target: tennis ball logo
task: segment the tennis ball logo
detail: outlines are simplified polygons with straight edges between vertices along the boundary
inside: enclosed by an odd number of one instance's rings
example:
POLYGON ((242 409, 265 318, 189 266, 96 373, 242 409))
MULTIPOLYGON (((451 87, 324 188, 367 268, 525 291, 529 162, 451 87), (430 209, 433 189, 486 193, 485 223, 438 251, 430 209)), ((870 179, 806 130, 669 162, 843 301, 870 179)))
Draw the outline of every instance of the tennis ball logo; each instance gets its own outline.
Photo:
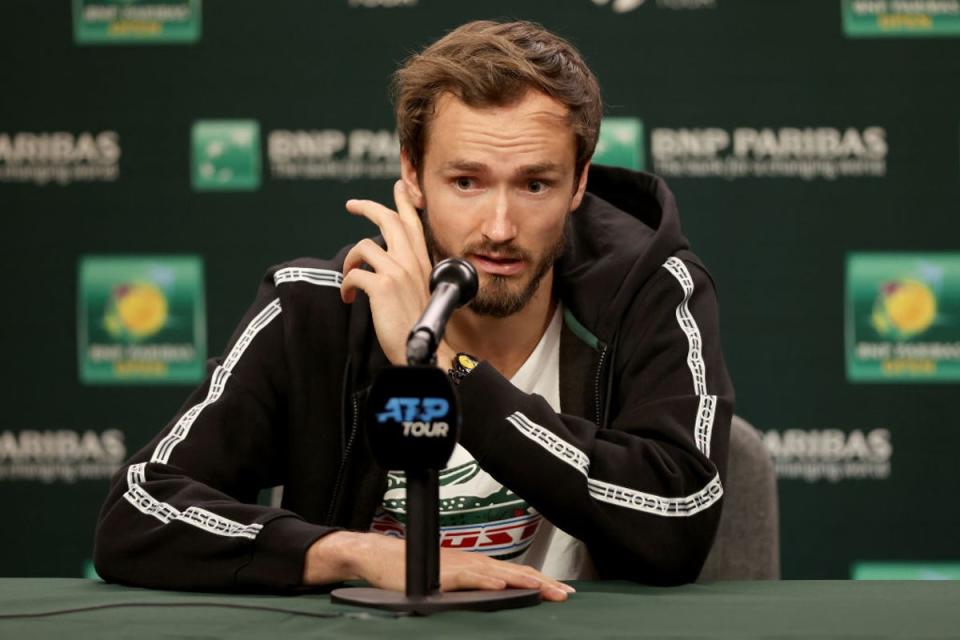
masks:
POLYGON ((905 278, 883 284, 879 295, 874 304, 872 323, 875 329, 882 335, 889 335, 901 338, 908 338, 926 331, 935 322, 937 311, 937 298, 927 283, 915 279, 905 278))
POLYGON ((137 282, 117 286, 114 290, 105 315, 104 322, 109 333, 117 338, 124 338, 136 341, 150 337, 159 331, 166 325, 168 318, 168 302, 162 291, 154 283, 144 282, 137 282))

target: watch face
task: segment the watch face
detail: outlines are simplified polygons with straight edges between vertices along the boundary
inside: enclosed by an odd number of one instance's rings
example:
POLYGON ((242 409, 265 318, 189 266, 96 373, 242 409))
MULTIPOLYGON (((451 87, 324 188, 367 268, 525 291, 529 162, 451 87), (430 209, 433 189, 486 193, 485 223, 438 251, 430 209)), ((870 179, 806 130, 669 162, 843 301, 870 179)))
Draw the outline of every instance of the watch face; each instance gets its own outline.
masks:
POLYGON ((457 364, 461 367, 468 372, 477 366, 477 361, 471 356, 460 352, 457 356, 457 364))

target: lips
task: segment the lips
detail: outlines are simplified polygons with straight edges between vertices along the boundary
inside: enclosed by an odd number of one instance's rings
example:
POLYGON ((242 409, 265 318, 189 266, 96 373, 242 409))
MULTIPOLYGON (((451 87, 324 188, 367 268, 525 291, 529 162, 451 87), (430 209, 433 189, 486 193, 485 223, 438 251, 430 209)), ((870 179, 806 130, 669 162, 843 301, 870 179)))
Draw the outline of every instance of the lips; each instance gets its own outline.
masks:
POLYGON ((478 269, 493 275, 507 276, 514 275, 523 270, 525 266, 525 262, 522 258, 502 256, 498 256, 494 254, 473 254, 469 255, 478 269))

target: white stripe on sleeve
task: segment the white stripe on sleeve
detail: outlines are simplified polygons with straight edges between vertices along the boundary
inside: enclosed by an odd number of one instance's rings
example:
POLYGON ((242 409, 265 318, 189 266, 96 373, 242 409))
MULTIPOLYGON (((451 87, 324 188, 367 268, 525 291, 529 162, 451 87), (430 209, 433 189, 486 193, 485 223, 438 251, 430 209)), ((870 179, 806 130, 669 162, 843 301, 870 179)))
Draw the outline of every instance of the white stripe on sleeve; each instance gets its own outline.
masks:
MULTIPOLYGON (((664 497, 599 480, 589 476, 590 460, 585 453, 547 429, 535 423, 521 412, 515 412, 506 418, 518 431, 585 476, 590 494, 594 499, 614 505, 665 517, 683 517, 693 515, 708 508, 717 502, 723 494, 723 488, 717 473, 704 488, 690 495, 678 497, 664 497)), ((697 324, 687 305, 694 292, 694 281, 685 264, 679 258, 671 257, 663 265, 678 281, 683 291, 683 297, 675 312, 677 321, 688 342, 687 364, 691 373, 694 392, 699 398, 694 428, 694 438, 698 450, 709 457, 718 396, 707 393, 706 368, 702 351, 702 338, 697 324)))
POLYGON ((683 291, 683 297, 676 309, 677 322, 687 338, 688 344, 687 364, 692 376, 694 391, 700 398, 694 431, 696 443, 699 450, 709 457, 714 417, 717 397, 707 393, 705 364, 702 351, 702 338, 697 324, 689 308, 688 303, 694 292, 693 278, 682 260, 671 256, 663 265, 678 281, 683 291))
POLYGON ((203 401, 189 409, 180 419, 171 431, 158 445, 151 458, 151 462, 167 464, 174 448, 187 437, 191 428, 202 411, 220 398, 233 369, 256 335, 281 313, 280 299, 276 299, 269 304, 251 321, 232 348, 224 362, 216 368, 212 376, 207 395, 203 401))
MULTIPOLYGON (((255 337, 277 317, 282 313, 279 299, 275 299, 253 318, 229 352, 223 363, 214 370, 206 397, 183 414, 171 431, 158 444, 150 458, 151 463, 167 464, 175 447, 186 438, 200 413, 220 398, 234 368, 255 337)), ((128 489, 124 495, 125 499, 142 513, 151 516, 166 524, 175 520, 186 523, 216 535, 254 539, 262 528, 260 524, 242 524, 193 505, 182 511, 169 504, 156 499, 147 492, 142 485, 146 480, 146 462, 129 466, 127 473, 128 489)))
POLYGON ((342 273, 335 271, 315 268, 295 267, 288 267, 277 271, 274 275, 274 281, 276 285, 292 282, 306 282, 320 286, 328 286, 340 288, 343 278, 342 273))

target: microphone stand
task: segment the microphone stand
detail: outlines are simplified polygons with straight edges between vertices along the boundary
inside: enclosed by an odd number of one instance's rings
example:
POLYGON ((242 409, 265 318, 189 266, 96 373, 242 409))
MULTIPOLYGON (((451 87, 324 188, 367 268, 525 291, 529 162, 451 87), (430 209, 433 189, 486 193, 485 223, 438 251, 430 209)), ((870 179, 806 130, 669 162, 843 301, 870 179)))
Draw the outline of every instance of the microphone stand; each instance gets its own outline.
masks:
MULTIPOLYGON (((439 485, 438 470, 433 468, 405 469, 406 487, 406 578, 406 594, 408 598, 420 600, 439 593, 440 585, 439 485)), ((408 339, 407 351, 408 367, 434 366, 436 362, 435 347, 430 340, 428 349, 418 348, 423 341, 417 339, 419 333, 412 333, 408 339)))
MULTIPOLYGON (((484 590, 440 592, 439 469, 445 466, 453 449, 460 420, 456 391, 446 374, 436 367, 435 351, 441 336, 415 329, 407 339, 407 367, 392 367, 381 372, 371 389, 369 414, 376 417, 377 423, 372 422, 367 434, 375 457, 384 468, 403 468, 406 476, 406 593, 374 588, 340 588, 331 592, 331 602, 371 607, 422 615, 449 610, 469 610, 490 611, 530 606, 540 604, 540 592, 533 589, 484 590), (420 437, 407 441, 398 422, 390 423, 375 413, 384 406, 384 402, 399 395, 422 397, 429 392, 432 400, 436 396, 449 398, 450 434, 424 443, 420 437)), ((441 328, 450 316, 442 317, 441 328)))

